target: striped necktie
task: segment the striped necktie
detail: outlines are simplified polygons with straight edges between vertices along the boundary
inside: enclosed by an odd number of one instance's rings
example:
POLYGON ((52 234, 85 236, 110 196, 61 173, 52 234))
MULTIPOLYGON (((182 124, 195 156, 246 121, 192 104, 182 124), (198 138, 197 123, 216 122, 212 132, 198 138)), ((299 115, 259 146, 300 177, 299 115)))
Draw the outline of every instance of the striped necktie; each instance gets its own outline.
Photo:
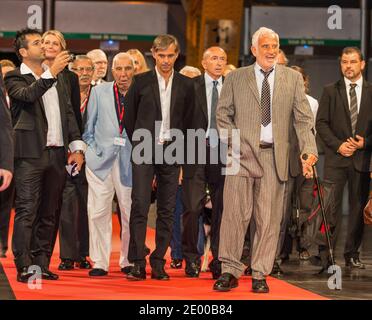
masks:
POLYGON ((261 122, 264 127, 266 127, 271 121, 271 109, 270 104, 271 106, 271 101, 270 86, 268 82, 268 78, 273 69, 270 70, 266 72, 261 69, 260 70, 264 76, 264 79, 262 83, 261 98, 261 122))
POLYGON ((350 88, 349 92, 350 98, 350 110, 351 122, 353 136, 355 133, 356 126, 358 114, 358 105, 356 93, 355 88, 358 85, 354 83, 355 84, 350 84, 350 88))

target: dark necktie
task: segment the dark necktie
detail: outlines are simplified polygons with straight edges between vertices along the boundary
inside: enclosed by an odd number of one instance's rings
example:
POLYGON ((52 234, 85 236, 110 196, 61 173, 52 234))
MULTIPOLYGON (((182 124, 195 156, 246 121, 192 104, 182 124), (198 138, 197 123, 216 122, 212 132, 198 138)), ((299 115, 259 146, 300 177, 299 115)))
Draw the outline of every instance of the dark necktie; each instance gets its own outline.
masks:
POLYGON ((271 121, 271 107, 270 109, 271 101, 270 86, 268 82, 268 78, 273 69, 270 70, 266 72, 261 69, 260 70, 264 76, 264 79, 262 83, 261 98, 261 123, 265 128, 271 121))
POLYGON ((217 129, 216 122, 216 110, 218 102, 218 98, 219 98, 217 89, 218 81, 214 80, 216 81, 213 81, 212 97, 211 100, 211 109, 210 128, 213 129, 217 129))
POLYGON ((353 136, 355 134, 356 122, 357 124, 358 110, 357 105, 358 105, 356 93, 355 89, 356 85, 357 84, 350 84, 350 88, 349 92, 350 98, 350 109, 351 123, 353 136))

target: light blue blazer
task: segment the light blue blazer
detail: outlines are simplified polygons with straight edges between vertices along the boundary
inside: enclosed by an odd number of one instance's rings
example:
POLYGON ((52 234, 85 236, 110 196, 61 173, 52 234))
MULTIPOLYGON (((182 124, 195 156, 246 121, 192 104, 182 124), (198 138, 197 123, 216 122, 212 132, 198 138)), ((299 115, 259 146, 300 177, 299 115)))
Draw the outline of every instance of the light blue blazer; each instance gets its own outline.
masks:
POLYGON ((132 177, 131 154, 132 147, 125 130, 125 128, 120 136, 118 119, 115 111, 116 106, 114 96, 113 86, 114 82, 106 82, 92 88, 87 109, 87 120, 83 135, 83 139, 88 146, 85 154, 86 164, 91 171, 100 179, 104 181, 110 172, 116 158, 119 157, 120 169, 120 179, 122 184, 128 187, 132 187, 132 177), (125 139, 125 146, 114 145, 114 141, 116 137, 121 137, 125 139))

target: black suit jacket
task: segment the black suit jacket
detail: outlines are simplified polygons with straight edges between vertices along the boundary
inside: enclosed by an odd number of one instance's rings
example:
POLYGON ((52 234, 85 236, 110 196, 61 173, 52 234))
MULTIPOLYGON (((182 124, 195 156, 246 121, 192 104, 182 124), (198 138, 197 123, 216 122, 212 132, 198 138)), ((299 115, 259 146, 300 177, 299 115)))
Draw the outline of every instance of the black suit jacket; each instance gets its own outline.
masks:
POLYGON ((47 140, 48 125, 43 102, 42 97, 47 90, 57 81, 56 87, 58 94, 62 126, 64 146, 67 154, 69 142, 82 139, 76 120, 68 93, 67 84, 62 74, 58 75, 57 79, 41 79, 36 80, 32 74, 21 75, 19 67, 17 69, 8 73, 5 78, 5 83, 11 102, 11 110, 16 142, 15 145, 15 158, 39 158, 45 148, 47 140))
POLYGON ((70 97, 71 102, 77 123, 81 133, 82 134, 84 129, 84 125, 82 121, 82 118, 80 110, 81 103, 80 98, 80 93, 79 80, 77 75, 73 72, 66 68, 62 71, 62 75, 65 77, 67 86, 66 87, 67 90, 70 97))
POLYGON ((356 170, 363 172, 370 171, 372 143, 372 85, 363 79, 363 83, 360 107, 356 127, 355 133, 365 138, 365 148, 356 151, 352 157, 344 157, 340 154, 337 151, 342 143, 352 136, 352 131, 349 106, 346 92, 345 81, 342 79, 335 83, 325 87, 321 98, 317 115, 316 124, 317 133, 324 144, 325 152, 325 166, 340 167, 348 167, 352 162, 356 170))
MULTIPOLYGON (((155 121, 161 121, 162 117, 159 88, 157 76, 155 70, 152 70, 135 76, 131 86, 128 91, 125 98, 126 102, 124 121, 127 134, 133 146, 139 143, 132 140, 134 131, 138 129, 146 129, 150 131, 152 135, 153 146, 158 140, 158 133, 155 132, 155 121)), ((192 79, 186 77, 174 71, 171 96, 170 117, 170 129, 178 129, 185 133, 188 128, 192 128, 191 122, 194 106, 194 96, 193 83, 192 79)))
MULTIPOLYGON (((194 112, 192 116, 192 129, 202 129, 206 132, 208 128, 208 107, 206 91, 205 75, 203 74, 194 78, 195 103, 194 112)), ((183 176, 186 178, 191 178, 194 174, 197 168, 197 164, 185 164, 183 168, 183 176)), ((196 161, 198 159, 198 155, 197 140, 195 143, 195 150, 194 152, 196 161)), ((220 168, 216 168, 216 173, 220 172, 220 168)), ((186 143, 191 145, 191 142, 186 141, 186 143)), ((224 81, 224 76, 221 80, 224 81)), ((206 138, 204 135, 204 141, 206 138)))
POLYGON ((1 66, 0 68, 0 126, 1 130, 0 139, 0 169, 5 169, 13 172, 14 154, 13 128, 12 127, 11 118, 9 110, 7 106, 5 88, 1 71, 1 66))

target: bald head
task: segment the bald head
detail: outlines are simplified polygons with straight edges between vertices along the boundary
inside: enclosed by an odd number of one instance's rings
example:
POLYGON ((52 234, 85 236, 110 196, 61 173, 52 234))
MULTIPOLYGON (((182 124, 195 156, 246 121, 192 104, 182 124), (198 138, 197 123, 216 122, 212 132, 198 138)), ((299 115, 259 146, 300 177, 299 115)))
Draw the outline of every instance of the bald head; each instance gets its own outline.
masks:
POLYGON ((203 56, 202 65, 206 73, 214 79, 216 80, 220 78, 222 75, 226 66, 227 62, 227 56, 225 51, 220 47, 215 46, 209 48, 204 52, 203 56))

